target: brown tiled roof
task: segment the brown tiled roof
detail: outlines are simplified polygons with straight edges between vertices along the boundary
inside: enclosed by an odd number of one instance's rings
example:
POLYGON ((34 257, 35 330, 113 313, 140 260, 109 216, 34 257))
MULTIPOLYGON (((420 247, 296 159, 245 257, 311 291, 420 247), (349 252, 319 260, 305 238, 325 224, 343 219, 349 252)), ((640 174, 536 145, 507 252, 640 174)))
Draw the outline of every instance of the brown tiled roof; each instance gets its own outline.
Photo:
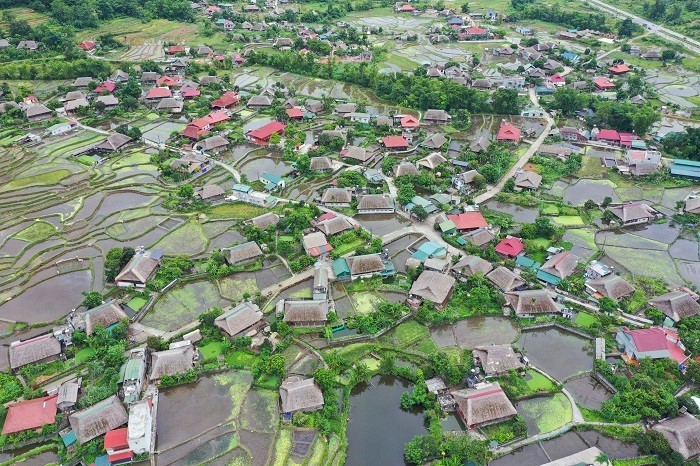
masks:
POLYGON ((128 415, 124 407, 116 395, 103 400, 88 408, 76 412, 70 415, 69 420, 72 430, 75 432, 79 442, 84 443, 92 439, 104 434, 108 431, 120 427, 128 422, 128 415))
POLYGON ((346 261, 350 267, 351 275, 358 275, 383 271, 385 266, 379 254, 369 254, 365 255, 348 257, 346 261))
POLYGON ((635 290, 633 286, 620 276, 612 274, 601 278, 587 282, 587 284, 593 288, 602 295, 616 300, 632 294, 635 290))
POLYGON ((540 269, 548 273, 563 279, 566 278, 573 273, 578 263, 578 257, 570 253, 570 250, 554 255, 541 266, 540 269))
POLYGON ((460 411, 468 426, 486 424, 517 415, 517 411, 505 394, 498 383, 493 383, 482 387, 462 390, 451 392, 457 405, 457 409, 460 411))
POLYGON ((235 307, 227 309, 219 316, 215 320, 215 325, 220 328, 230 336, 235 336, 248 329, 259 322, 263 318, 263 314, 257 305, 248 302, 244 302, 235 307))
POLYGON ((455 264, 454 264, 452 269, 458 271, 463 275, 470 276, 476 273, 486 274, 493 270, 492 264, 478 256, 472 255, 468 255, 463 258, 455 264))
POLYGON ((151 374, 150 378, 153 380, 159 380, 166 375, 172 375, 187 372, 193 368, 194 349, 191 345, 187 345, 171 349, 152 353, 151 358, 151 374))
POLYGON ((493 270, 486 275, 487 278, 502 291, 509 291, 524 285, 527 283, 517 274, 503 266, 500 266, 493 270))
POLYGON ((515 311, 517 315, 528 314, 556 313, 561 312, 549 293, 545 290, 528 290, 526 291, 521 291, 504 293, 506 300, 515 311))
POLYGON ((425 270, 421 274, 412 285, 410 292, 411 295, 415 295, 432 302, 439 304, 443 303, 453 288, 455 283, 455 278, 438 272, 425 270))
POLYGON ((58 356, 61 352, 61 346, 57 339, 52 334, 48 334, 22 341, 16 341, 11 343, 9 349, 9 358, 10 368, 15 369, 51 357, 58 356))
POLYGON ((309 411, 319 409, 324 406, 324 400, 322 392, 312 378, 306 379, 297 376, 293 376, 288 378, 281 384, 280 389, 281 408, 283 413, 289 413, 299 411, 309 411))
POLYGON ((700 314, 700 306, 691 295, 682 291, 676 290, 654 298, 649 301, 650 305, 664 312, 665 314, 676 322, 683 318, 689 317, 700 314))

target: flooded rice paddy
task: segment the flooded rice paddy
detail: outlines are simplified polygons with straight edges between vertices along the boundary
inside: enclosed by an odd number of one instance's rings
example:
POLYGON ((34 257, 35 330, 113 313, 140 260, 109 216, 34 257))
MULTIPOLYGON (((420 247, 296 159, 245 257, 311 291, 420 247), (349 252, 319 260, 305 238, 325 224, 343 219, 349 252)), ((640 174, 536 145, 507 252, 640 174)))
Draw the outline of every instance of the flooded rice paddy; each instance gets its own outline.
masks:
POLYGON ((552 328, 544 330, 523 331, 518 339, 517 344, 534 366, 542 370, 557 380, 561 381, 577 373, 592 370, 594 361, 594 349, 591 341, 556 328, 552 328))
POLYGON ((567 381, 564 386, 574 398, 577 403, 586 408, 596 410, 600 409, 603 403, 611 398, 612 394, 599 382, 591 376, 580 378, 567 381))
POLYGON ((487 208, 499 212, 508 214, 512 216, 515 222, 524 223, 533 223, 539 215, 539 209, 532 207, 524 207, 497 201, 490 201, 485 204, 487 208))
POLYGON ((527 425, 527 433, 529 436, 551 432, 563 426, 572 420, 573 411, 569 399, 562 393, 556 393, 551 396, 541 396, 522 400, 513 404, 527 425))
POLYGON ((431 338, 436 342, 438 348, 444 348, 457 346, 461 349, 473 349, 479 346, 494 344, 511 344, 517 337, 518 332, 516 326, 511 320, 501 317, 478 316, 459 321, 454 324, 435 326, 430 329, 431 338))

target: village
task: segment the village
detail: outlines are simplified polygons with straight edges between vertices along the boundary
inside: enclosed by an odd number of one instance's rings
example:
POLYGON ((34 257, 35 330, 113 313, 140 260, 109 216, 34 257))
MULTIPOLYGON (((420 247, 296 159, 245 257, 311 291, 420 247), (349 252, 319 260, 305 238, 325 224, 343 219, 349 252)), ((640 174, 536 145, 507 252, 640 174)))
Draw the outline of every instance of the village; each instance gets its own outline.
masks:
POLYGON ((31 9, 11 3, 0 19, 0 215, 0 422, 0 464, 262 465, 605 465, 624 466, 697 464, 700 457, 700 176, 698 52, 689 29, 641 18, 598 1, 552 0, 554 6, 526 1, 299 3, 288 0, 220 3, 180 1, 138 20, 122 6, 92 25, 53 6, 31 9))

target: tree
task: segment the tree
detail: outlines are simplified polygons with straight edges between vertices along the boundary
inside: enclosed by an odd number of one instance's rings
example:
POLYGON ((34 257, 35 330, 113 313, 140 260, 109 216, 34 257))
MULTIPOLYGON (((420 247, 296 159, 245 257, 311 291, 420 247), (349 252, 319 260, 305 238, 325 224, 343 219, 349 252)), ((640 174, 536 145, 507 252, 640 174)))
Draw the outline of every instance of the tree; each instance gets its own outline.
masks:
POLYGON ((511 115, 520 114, 520 104, 518 98, 518 94, 517 90, 511 89, 498 89, 493 94, 493 110, 495 114, 511 115))
POLYGON ((618 31, 618 36, 623 37, 631 37, 636 29, 634 22, 629 18, 625 18, 620 24, 618 31))
POLYGON ((659 121, 661 117, 660 113, 655 110, 649 105, 644 105, 633 115, 632 120, 635 132, 640 136, 644 136, 655 122, 659 121))
POLYGON ((611 204, 612 203, 612 199, 610 196, 606 196, 603 200, 601 204, 602 207, 605 208, 611 204))
POLYGON ((167 350, 169 346, 167 342, 162 337, 158 336, 149 336, 147 339, 147 345, 151 350, 156 351, 160 351, 167 350))
POLYGON ((296 163, 297 168, 301 174, 308 174, 310 171, 310 158, 306 155, 302 155, 297 158, 296 163))
POLYGON ((596 456, 595 461, 598 464, 606 465, 609 464, 609 458, 605 453, 601 452, 596 456))
POLYGON ((469 14, 470 10, 469 4, 467 3, 465 3, 460 6, 460 8, 462 13, 465 14, 469 14))
POLYGON ((184 201, 188 201, 193 199, 194 197, 194 188, 189 184, 184 184, 178 191, 178 196, 184 201))
POLYGON ((601 313, 606 314, 611 314, 617 311, 618 307, 618 303, 613 299, 608 297, 604 297, 599 300, 599 309, 601 313))
POLYGON ((215 326, 214 322, 218 316, 222 314, 222 308, 214 307, 200 314, 198 319, 200 323, 203 327, 214 328, 215 326))
POLYGON ((419 205, 415 205, 411 211, 411 214, 415 216, 419 221, 423 221, 427 218, 429 214, 428 213, 423 206, 419 205))
POLYGON ((662 61, 664 61, 664 62, 673 60, 676 56, 676 52, 673 50, 667 49, 662 51, 661 56, 662 61))
POLYGON ((570 116, 582 108, 587 105, 589 98, 579 90, 567 86, 563 86, 556 89, 553 95, 554 100, 553 107, 561 111, 566 116, 570 116))
POLYGON ((102 296, 99 292, 95 291, 88 291, 86 292, 82 292, 84 299, 81 304, 83 306, 88 309, 94 308, 102 304, 103 300, 102 296))
POLYGON ((598 208, 598 204, 594 201, 589 199, 585 201, 584 205, 584 209, 586 210, 590 210, 598 208))

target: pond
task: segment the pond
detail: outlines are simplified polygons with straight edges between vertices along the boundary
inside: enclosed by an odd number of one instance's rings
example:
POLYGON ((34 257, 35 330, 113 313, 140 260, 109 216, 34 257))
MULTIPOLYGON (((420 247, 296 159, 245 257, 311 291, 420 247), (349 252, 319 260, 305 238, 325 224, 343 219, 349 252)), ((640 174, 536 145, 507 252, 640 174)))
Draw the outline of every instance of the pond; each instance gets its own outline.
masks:
POLYGON ((564 202, 576 206, 584 204, 586 200, 592 200, 597 203, 601 203, 606 197, 611 197, 613 203, 617 203, 621 202, 614 190, 615 186, 612 182, 605 180, 592 180, 582 179, 566 189, 563 198, 564 202))
POLYGON ((596 410, 600 409, 603 403, 613 396, 602 384, 592 377, 591 376, 570 380, 564 384, 565 387, 574 398, 578 404, 586 408, 596 410))
POLYGON ((515 222, 526 223, 533 223, 539 215, 539 210, 534 207, 524 207, 497 201, 490 201, 486 203, 486 207, 492 210, 503 213, 510 214, 515 222))
POLYGON ((354 217, 362 227, 368 230, 375 236, 383 236, 389 233, 405 228, 410 222, 401 216, 394 214, 365 214, 361 215, 357 215, 354 217))
POLYGON ((403 411, 400 407, 400 396, 411 387, 407 381, 391 376, 375 376, 370 382, 357 385, 351 392, 349 418, 347 430, 348 445, 346 466, 361 466, 372 464, 389 466, 405 464, 403 457, 404 445, 415 436, 427 433, 421 413, 403 411))
POLYGON ((544 396, 531 398, 519 401, 513 404, 527 425, 527 433, 529 436, 551 432, 563 426, 572 420, 572 407, 568 398, 562 393, 557 393, 552 396, 544 396))
POLYGON ((517 346, 524 351, 531 364, 547 373, 557 380, 562 380, 577 373, 592 370, 594 362, 594 350, 592 341, 561 330, 556 327, 544 330, 523 331, 517 342, 517 346))
POLYGON ((554 439, 548 440, 535 444, 528 445, 512 453, 491 462, 489 466, 532 466, 539 465, 560 459, 594 446, 599 448, 612 460, 633 458, 639 455, 638 447, 634 444, 620 441, 604 435, 594 430, 587 431, 570 431, 554 439))
POLYGON ((476 316, 456 322, 455 324, 435 326, 430 329, 430 333, 431 337, 436 343, 439 348, 443 348, 453 346, 458 346, 462 349, 474 349, 475 347, 493 344, 511 344, 517 337, 517 327, 511 320, 502 317, 476 316))
POLYGON ((92 279, 89 269, 54 276, 28 289, 21 294, 6 302, 0 306, 0 317, 6 319, 22 322, 35 323, 55 320, 66 315, 74 308, 78 307, 83 300, 82 291, 90 291, 92 279))
MULTIPOLYGON (((42 466, 53 463, 59 464, 60 459, 54 451, 47 451, 19 462, 23 466, 42 466)), ((4 463, 30 451, 44 445, 45 444, 39 445, 35 444, 6 452, 0 454, 0 462, 4 463)))
POLYGON ((284 176, 288 174, 292 171, 292 168, 284 162, 280 161, 279 162, 272 158, 258 158, 256 159, 244 162, 240 169, 240 173, 252 181, 257 181, 263 173, 271 173, 280 176, 284 176))

